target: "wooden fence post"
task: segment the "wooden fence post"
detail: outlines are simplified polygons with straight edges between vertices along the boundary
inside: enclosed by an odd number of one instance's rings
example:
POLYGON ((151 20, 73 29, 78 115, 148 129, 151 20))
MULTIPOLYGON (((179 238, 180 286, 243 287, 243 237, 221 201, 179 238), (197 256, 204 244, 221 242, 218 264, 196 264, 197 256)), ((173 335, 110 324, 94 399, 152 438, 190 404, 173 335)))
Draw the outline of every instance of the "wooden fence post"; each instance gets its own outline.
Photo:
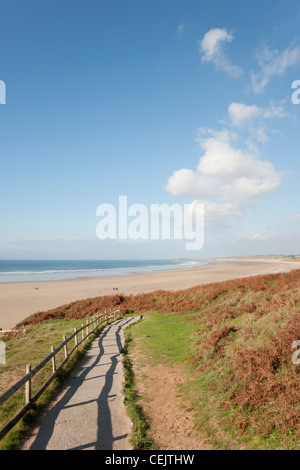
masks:
MULTIPOLYGON (((30 376, 25 385, 25 404, 27 404, 30 402, 31 398, 31 378, 30 376)), ((30 373, 31 371, 31 366, 32 365, 28 364, 26 366, 26 374, 30 373)))
MULTIPOLYGON (((67 344, 64 345, 64 349, 65 359, 66 359, 68 355, 68 351, 67 344)), ((66 335, 63 335, 63 342, 67 341, 66 340, 66 335)))
POLYGON ((74 331, 76 333, 75 336, 75 346, 77 350, 78 344, 77 329, 75 326, 74 331))
MULTIPOLYGON (((55 354, 52 358, 52 372, 54 373, 56 371, 56 367, 55 354)), ((55 352, 54 351, 54 346, 51 346, 51 353, 55 352)))
POLYGON ((85 324, 81 324, 82 328, 82 337, 83 345, 85 345, 85 341, 84 328, 83 329, 84 325, 85 324))

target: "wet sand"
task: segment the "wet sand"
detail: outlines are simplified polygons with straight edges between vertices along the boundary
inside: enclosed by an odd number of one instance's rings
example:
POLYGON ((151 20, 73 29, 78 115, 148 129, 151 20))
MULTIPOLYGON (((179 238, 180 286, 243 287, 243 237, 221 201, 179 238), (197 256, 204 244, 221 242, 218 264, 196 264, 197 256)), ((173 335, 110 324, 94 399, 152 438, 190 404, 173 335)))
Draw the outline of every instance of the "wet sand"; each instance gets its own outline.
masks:
POLYGON ((68 280, 50 281, 5 283, 0 283, 0 329, 12 329, 18 323, 28 316, 39 311, 44 311, 78 300, 119 293, 126 295, 149 292, 159 289, 174 291, 191 287, 198 285, 241 277, 280 272, 287 272, 291 270, 300 268, 300 262, 286 261, 279 259, 228 259, 209 261, 206 265, 183 269, 185 268, 149 273, 92 277, 68 280))

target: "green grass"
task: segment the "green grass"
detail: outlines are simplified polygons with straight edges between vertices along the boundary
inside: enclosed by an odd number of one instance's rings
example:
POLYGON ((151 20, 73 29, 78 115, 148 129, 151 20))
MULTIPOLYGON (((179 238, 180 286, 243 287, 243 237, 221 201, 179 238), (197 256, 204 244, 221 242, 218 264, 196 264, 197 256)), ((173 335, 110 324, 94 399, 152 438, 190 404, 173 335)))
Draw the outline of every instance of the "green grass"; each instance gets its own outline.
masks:
POLYGON ((140 337, 143 342, 143 351, 152 363, 179 364, 188 366, 190 364, 188 359, 189 355, 193 352, 193 348, 191 339, 195 333, 195 328, 192 323, 187 321, 187 315, 183 316, 176 314, 163 314, 151 312, 145 315, 144 320, 135 325, 132 330, 135 338, 140 337))

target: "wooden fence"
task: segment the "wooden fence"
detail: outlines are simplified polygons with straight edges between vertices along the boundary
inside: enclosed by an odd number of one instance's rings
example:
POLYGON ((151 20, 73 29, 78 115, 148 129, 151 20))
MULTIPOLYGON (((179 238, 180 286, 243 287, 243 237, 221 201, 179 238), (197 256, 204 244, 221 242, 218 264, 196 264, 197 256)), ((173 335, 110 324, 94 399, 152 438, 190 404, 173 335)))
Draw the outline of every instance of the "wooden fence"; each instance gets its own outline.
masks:
POLYGON ((121 316, 120 309, 116 309, 100 315, 90 321, 86 319, 86 324, 79 329, 74 328, 74 333, 69 337, 67 339, 65 334, 63 337, 63 341, 57 348, 51 347, 51 353, 32 369, 30 363, 26 367, 26 374, 3 394, 0 397, 0 406, 4 403, 22 387, 25 385, 25 405, 0 431, 0 441, 8 433, 33 406, 37 400, 55 378, 70 358, 73 353, 78 350, 79 345, 83 344, 86 340, 100 325, 109 320, 115 319, 121 316), (33 397, 31 393, 31 387, 32 379, 50 360, 52 363, 52 374, 49 378, 33 397), (64 349, 64 359, 57 369, 56 364, 55 357, 60 350, 64 349), (68 352, 68 343, 74 339, 74 347, 68 352), (81 338, 78 342, 78 335, 81 331, 81 338))

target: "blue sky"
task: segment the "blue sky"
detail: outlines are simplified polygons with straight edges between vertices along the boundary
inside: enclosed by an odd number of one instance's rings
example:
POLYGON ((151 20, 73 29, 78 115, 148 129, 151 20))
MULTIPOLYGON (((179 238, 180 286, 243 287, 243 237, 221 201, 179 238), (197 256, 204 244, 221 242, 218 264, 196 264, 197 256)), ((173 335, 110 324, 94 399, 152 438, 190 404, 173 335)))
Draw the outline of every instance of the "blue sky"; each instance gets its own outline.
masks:
POLYGON ((6 83, 6 105, 0 105, 1 204, 0 259, 108 259, 193 257, 202 259, 219 256, 299 253, 300 212, 299 201, 299 129, 300 105, 292 104, 292 82, 300 79, 300 6, 297 0, 248 1, 108 0, 54 0, 50 2, 9 0, 0 2, 2 23, 0 32, 1 50, 0 80, 6 83), (118 204, 119 195, 127 195, 129 204, 191 204, 197 200, 205 206, 205 244, 200 252, 186 252, 183 241, 102 241, 96 238, 97 208, 102 203, 118 204))

